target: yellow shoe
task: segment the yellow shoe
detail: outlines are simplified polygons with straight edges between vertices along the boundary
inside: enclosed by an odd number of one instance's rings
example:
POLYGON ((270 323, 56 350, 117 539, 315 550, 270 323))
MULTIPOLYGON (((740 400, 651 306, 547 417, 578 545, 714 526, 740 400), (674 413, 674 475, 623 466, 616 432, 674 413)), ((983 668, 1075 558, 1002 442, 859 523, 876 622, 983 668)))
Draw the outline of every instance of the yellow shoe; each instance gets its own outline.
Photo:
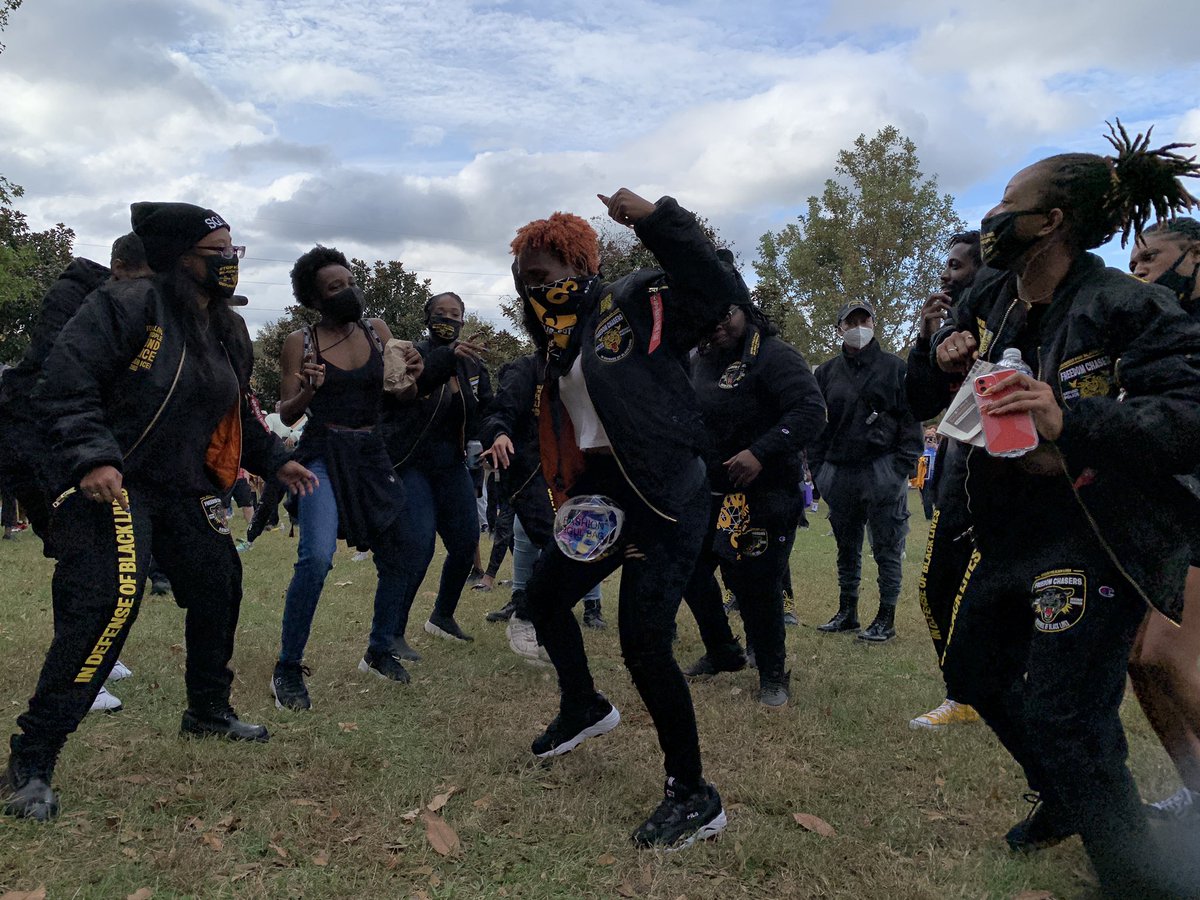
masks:
POLYGON ((980 721, 980 716, 971 706, 947 699, 936 708, 911 720, 909 724, 911 729, 942 730, 951 724, 967 724, 980 721))
POLYGON ((783 619, 785 626, 795 626, 799 624, 796 614, 796 603, 794 598, 790 593, 784 592, 783 608, 784 612, 783 619))

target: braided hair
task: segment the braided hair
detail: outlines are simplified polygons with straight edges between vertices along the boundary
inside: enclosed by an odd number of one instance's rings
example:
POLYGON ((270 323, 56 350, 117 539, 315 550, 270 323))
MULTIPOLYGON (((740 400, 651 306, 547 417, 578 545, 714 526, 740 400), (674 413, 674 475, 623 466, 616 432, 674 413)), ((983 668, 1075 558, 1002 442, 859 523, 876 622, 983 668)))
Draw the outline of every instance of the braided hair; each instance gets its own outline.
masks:
POLYGON ((1190 217, 1178 217, 1154 223, 1142 231, 1146 234, 1159 233, 1175 236, 1179 241, 1185 243, 1200 242, 1200 222, 1190 217))
POLYGON ((1131 233, 1139 236, 1152 214, 1161 220, 1199 204, 1179 179, 1183 177, 1200 177, 1200 169, 1195 156, 1185 157, 1173 151, 1193 145, 1172 143, 1153 150, 1149 150, 1150 130, 1131 139, 1118 118, 1115 127, 1109 123, 1109 134, 1104 136, 1117 152, 1115 156, 1075 153, 1052 156, 1035 164, 1046 176, 1043 207, 1062 209, 1071 243, 1083 250, 1099 247, 1120 231, 1124 247, 1131 233))

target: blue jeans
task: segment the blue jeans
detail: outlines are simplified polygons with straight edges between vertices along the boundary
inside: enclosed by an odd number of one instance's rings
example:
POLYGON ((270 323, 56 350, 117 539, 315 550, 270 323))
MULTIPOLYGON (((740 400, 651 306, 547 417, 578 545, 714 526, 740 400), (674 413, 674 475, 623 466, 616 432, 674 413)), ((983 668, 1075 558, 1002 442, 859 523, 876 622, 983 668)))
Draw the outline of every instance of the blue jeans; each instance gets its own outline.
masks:
MULTIPOLYGON (((298 556, 286 595, 282 626, 280 662, 297 663, 302 661, 318 601, 336 549, 338 532, 338 507, 323 459, 315 459, 306 466, 319 478, 319 485, 312 494, 298 498, 300 531, 298 556)), ((368 646, 371 651, 389 652, 405 588, 404 570, 400 563, 402 522, 398 520, 372 543, 373 558, 378 574, 372 626, 368 646)))
POLYGON ((440 536, 447 551, 433 614, 452 618, 472 568, 480 531, 474 485, 467 467, 460 463, 455 465, 426 469, 410 466, 399 473, 406 495, 405 521, 399 540, 404 583, 403 601, 394 634, 402 636, 407 626, 410 610, 433 557, 436 537, 440 536))
MULTIPOLYGON (((522 525, 519 517, 514 517, 513 542, 513 569, 512 588, 513 592, 524 591, 540 550, 531 540, 522 525)), ((600 608, 601 594, 601 587, 598 582, 583 597, 585 609, 600 608)))

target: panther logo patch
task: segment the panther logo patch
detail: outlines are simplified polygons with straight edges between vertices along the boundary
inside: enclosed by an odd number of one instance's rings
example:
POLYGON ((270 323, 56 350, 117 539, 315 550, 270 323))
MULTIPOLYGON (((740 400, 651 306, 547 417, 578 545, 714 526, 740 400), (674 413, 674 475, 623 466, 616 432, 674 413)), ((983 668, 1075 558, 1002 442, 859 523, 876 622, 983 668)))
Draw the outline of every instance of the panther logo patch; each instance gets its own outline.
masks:
POLYGON ((747 367, 744 361, 736 361, 730 364, 722 374, 717 383, 719 388, 729 390, 733 389, 745 376, 747 367))
POLYGON ((620 309, 613 309, 609 314, 603 317, 597 326, 595 334, 595 351, 597 358, 604 362, 616 362, 628 355, 633 350, 634 338, 632 330, 620 309))
POLYGON ((1035 613, 1035 628, 1044 633, 1057 633, 1069 629, 1081 620, 1086 610, 1086 575, 1080 570, 1059 569, 1044 573, 1034 580, 1033 587, 1032 607, 1035 613))
POLYGON ((223 535, 230 535, 230 528, 228 522, 227 510, 223 501, 218 497, 209 495, 201 498, 200 503, 210 525, 215 531, 223 535))

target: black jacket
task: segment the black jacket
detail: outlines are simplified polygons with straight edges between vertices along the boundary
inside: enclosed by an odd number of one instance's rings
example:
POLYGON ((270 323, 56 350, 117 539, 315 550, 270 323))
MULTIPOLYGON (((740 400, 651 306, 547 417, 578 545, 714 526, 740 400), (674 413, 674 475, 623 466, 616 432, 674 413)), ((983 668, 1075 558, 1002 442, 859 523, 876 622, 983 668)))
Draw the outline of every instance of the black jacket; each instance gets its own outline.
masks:
POLYGON ((508 435, 514 446, 509 467, 500 473, 500 490, 521 521, 523 527, 536 546, 543 546, 551 540, 554 514, 546 481, 542 474, 539 440, 539 416, 546 365, 544 356, 534 353, 519 358, 503 366, 499 372, 499 385, 480 433, 480 441, 486 449, 501 435, 508 435))
POLYGON ((884 351, 875 339, 856 354, 842 353, 818 367, 815 376, 827 404, 829 421, 821 436, 809 447, 809 463, 814 475, 825 461, 839 465, 868 463, 884 455, 895 455, 897 471, 912 472, 924 446, 920 422, 910 410, 905 390, 905 363, 897 356, 884 351))
MULTIPOLYGON (((136 452, 171 400, 178 375, 186 361, 185 311, 167 296, 161 281, 156 278, 105 284, 93 292, 61 332, 43 366, 42 376, 33 393, 34 415, 47 424, 51 448, 49 483, 57 492, 77 484, 81 477, 96 466, 111 465, 121 470, 127 479, 142 468, 154 468, 156 461, 136 452)), ((225 473, 238 462, 252 472, 270 478, 290 457, 279 438, 269 432, 249 384, 254 354, 244 320, 227 310, 228 332, 219 336, 240 385, 240 401, 214 434, 211 452, 225 473)))
MULTIPOLYGON (((1024 304, 1016 299, 1016 276, 998 272, 977 281, 956 311, 956 322, 941 333, 965 329, 975 335, 985 359, 998 360, 1005 347, 1018 346, 1039 378, 1052 386, 1063 412, 1063 432, 1054 444, 1061 455, 1061 492, 1081 504, 1096 536, 1145 600, 1178 621, 1181 592, 1193 545, 1200 546, 1200 508, 1177 476, 1196 471, 1200 458, 1200 323, 1189 317, 1171 292, 1104 265, 1099 257, 1086 253, 1070 270, 1035 327, 1027 328, 1024 304)), ((992 459, 983 451, 972 447, 968 461, 973 499, 989 482, 996 486, 1018 461, 992 459)))
POLYGON ((395 468, 416 464, 438 467, 463 462, 466 442, 476 439, 482 419, 486 415, 493 398, 489 374, 484 366, 455 354, 452 345, 436 344, 427 338, 414 344, 424 359, 424 369, 417 383, 417 398, 399 402, 387 394, 384 399, 380 424, 380 430, 395 468), (459 391, 454 393, 447 382, 457 375, 459 391))
MULTIPOLYGON (((609 437, 618 466, 635 492, 657 514, 673 522, 679 509, 705 482, 703 456, 708 440, 690 379, 688 353, 723 318, 730 304, 748 302, 748 291, 728 254, 719 253, 701 229, 694 215, 667 196, 657 202, 653 212, 634 226, 637 235, 660 263, 663 269, 641 269, 609 284, 597 283, 582 301, 567 351, 567 359, 579 354, 585 383, 599 419, 609 437)), ((557 368, 548 368, 548 396, 543 397, 543 416, 548 405, 555 424, 554 438, 562 443, 558 425, 567 415, 557 394, 557 368)), ((548 483, 564 491, 561 473, 544 468, 548 483)), ((517 280, 518 293, 524 296, 524 286, 517 280)))
POLYGON ((64 326, 74 316, 89 294, 109 279, 111 273, 108 268, 85 258, 75 258, 45 294, 37 321, 31 331, 30 345, 19 363, 6 371, 0 384, 0 429, 4 434, 4 445, 8 452, 14 452, 34 464, 45 452, 46 448, 29 401, 45 361, 64 326))
POLYGON ((764 336, 749 323, 741 346, 724 353, 714 348, 697 356, 693 364, 692 380, 712 442, 708 462, 711 489, 724 493, 735 490, 727 479, 724 461, 748 448, 764 467, 749 489, 755 491, 780 490, 798 493, 801 476, 800 452, 824 430, 827 418, 823 395, 808 365, 798 351, 777 336, 764 336))

